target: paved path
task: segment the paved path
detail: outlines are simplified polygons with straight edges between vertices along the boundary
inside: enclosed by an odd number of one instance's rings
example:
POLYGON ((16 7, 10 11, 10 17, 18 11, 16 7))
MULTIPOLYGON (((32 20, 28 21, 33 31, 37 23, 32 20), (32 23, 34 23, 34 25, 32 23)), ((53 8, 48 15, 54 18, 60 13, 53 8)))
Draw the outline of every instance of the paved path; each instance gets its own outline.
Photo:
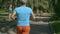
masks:
POLYGON ((29 34, 50 34, 50 30, 47 22, 31 22, 31 33, 29 34))
POLYGON ((30 20, 31 26, 31 30, 30 34, 51 34, 51 33, 48 23, 49 18, 41 18, 39 19, 38 17, 38 19, 31 21, 30 20))
POLYGON ((30 34, 51 34, 51 33, 48 23, 49 25, 48 20, 45 20, 50 18, 44 18, 42 19, 37 19, 37 21, 33 21, 29 22, 31 23, 31 30, 30 34))

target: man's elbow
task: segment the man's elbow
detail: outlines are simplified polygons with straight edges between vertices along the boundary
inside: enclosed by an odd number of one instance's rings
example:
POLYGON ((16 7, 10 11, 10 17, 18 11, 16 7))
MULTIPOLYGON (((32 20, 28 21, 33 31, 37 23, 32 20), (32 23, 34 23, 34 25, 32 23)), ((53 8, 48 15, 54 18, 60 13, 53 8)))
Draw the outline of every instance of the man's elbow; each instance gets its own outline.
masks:
POLYGON ((11 19, 13 19, 13 16, 10 16, 11 19))

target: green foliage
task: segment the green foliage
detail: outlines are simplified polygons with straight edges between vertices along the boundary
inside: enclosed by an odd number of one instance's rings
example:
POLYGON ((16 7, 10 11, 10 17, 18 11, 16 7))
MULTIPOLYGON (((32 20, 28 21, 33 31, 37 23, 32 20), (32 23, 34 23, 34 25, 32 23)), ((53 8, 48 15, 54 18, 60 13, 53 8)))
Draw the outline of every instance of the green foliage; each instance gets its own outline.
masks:
MULTIPOLYGON (((42 0, 44 1, 40 0, 28 0, 28 5, 31 5, 32 8, 36 7, 37 8, 41 6, 45 9, 48 10, 49 6, 48 0, 42 0)), ((0 0, 0 5, 1 7, 5 7, 6 9, 7 5, 9 5, 8 2, 11 3, 11 1, 9 0, 0 0)), ((20 0, 13 0, 12 4, 13 4, 14 7, 19 6, 20 2, 20 0)), ((8 9, 7 8, 7 10, 8 10, 8 9)))
POLYGON ((51 19, 52 21, 56 20, 60 20, 60 1, 59 3, 60 0, 57 0, 57 1, 56 5, 54 1, 53 2, 54 6, 53 4, 55 15, 53 15, 51 19))
POLYGON ((0 11, 0 13, 7 12, 7 9, 5 9, 1 8, 0 11))
POLYGON ((55 15, 52 16, 51 21, 56 21, 52 24, 56 34, 60 34, 60 0, 57 0, 57 1, 56 5, 54 1, 53 2, 54 6, 53 4, 55 15))
POLYGON ((53 15, 50 19, 50 21, 56 21, 60 20, 60 17, 59 17, 55 15, 53 15))
POLYGON ((56 21, 52 24, 55 31, 55 33, 59 33, 60 31, 60 21, 56 21))

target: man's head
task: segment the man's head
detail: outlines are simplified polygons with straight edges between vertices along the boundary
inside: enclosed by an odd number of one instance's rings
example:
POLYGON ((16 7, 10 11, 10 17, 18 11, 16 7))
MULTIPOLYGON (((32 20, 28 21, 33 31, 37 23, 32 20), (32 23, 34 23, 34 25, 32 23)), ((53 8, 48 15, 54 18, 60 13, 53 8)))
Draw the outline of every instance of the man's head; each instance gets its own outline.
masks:
POLYGON ((20 0, 21 4, 24 5, 27 3, 27 0, 20 0))

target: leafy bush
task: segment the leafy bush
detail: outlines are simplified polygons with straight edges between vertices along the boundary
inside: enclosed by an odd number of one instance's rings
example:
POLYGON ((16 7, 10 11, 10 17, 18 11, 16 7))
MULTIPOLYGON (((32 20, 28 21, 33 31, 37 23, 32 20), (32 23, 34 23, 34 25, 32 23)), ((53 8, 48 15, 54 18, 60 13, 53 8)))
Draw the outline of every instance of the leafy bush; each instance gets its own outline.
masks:
POLYGON ((55 21, 52 25, 55 31, 55 33, 59 34, 58 33, 60 32, 60 21, 55 21))

